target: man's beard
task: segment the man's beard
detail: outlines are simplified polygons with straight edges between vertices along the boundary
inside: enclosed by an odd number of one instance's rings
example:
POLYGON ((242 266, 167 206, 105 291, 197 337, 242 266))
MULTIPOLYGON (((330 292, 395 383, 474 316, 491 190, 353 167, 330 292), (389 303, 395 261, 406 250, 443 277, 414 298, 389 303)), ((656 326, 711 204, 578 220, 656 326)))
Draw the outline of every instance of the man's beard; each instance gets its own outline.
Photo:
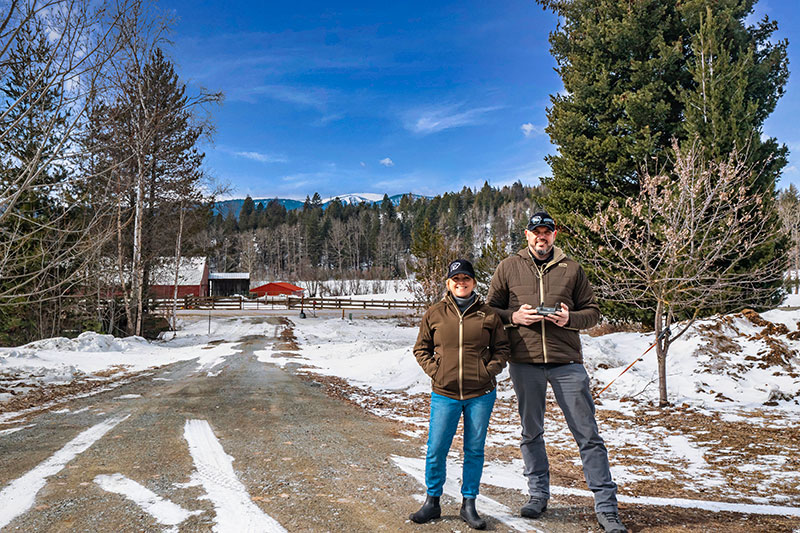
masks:
POLYGON ((533 248, 533 252, 536 257, 540 259, 544 259, 548 257, 552 251, 553 247, 552 245, 548 246, 546 244, 544 249, 540 248, 533 248))

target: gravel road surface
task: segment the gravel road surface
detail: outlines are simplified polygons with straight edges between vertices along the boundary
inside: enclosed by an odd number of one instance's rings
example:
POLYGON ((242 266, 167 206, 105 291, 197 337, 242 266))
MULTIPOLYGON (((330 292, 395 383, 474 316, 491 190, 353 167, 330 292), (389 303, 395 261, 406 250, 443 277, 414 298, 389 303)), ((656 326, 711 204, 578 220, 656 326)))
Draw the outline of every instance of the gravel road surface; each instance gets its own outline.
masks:
MULTIPOLYGON (((142 373, 127 384, 95 395, 69 400, 49 409, 29 412, 16 422, 29 427, 0 437, 0 490, 21 510, 3 523, 2 518, 13 511, 0 509, 1 531, 48 532, 233 531, 326 531, 345 532, 408 531, 470 531, 458 517, 459 500, 444 497, 444 518, 419 526, 406 519, 417 506, 425 488, 393 464, 392 456, 421 458, 419 443, 403 438, 396 423, 379 418, 343 401, 327 396, 318 382, 255 359, 254 351, 286 349, 274 335, 282 319, 274 316, 252 317, 253 333, 235 341, 235 354, 209 372, 189 360, 142 373)), ((546 522, 530 520, 530 531, 586 531, 592 529, 589 501, 559 515, 557 509, 546 522)), ((520 531, 494 518, 487 515, 490 531, 520 531)), ((495 494, 516 510, 525 498, 519 494, 495 494)))

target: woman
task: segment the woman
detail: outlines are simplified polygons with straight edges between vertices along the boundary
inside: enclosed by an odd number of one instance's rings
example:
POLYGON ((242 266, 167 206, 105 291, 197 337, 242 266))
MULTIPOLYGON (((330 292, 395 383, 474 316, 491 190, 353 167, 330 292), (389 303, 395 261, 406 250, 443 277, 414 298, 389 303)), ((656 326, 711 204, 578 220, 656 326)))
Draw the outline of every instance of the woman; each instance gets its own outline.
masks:
POLYGON ((442 515, 439 502, 446 476, 446 459, 462 413, 464 418, 464 456, 461 491, 463 498, 460 516, 473 529, 484 529, 487 523, 478 515, 475 507, 483 466, 485 440, 489 421, 496 397, 496 385, 495 376, 503 370, 509 356, 509 346, 500 318, 478 298, 474 291, 476 284, 473 266, 467 260, 459 259, 449 265, 446 281, 447 293, 443 299, 430 307, 423 317, 414 351, 417 361, 432 381, 429 430, 426 460, 426 501, 418 511, 410 515, 412 522, 423 523, 442 515))

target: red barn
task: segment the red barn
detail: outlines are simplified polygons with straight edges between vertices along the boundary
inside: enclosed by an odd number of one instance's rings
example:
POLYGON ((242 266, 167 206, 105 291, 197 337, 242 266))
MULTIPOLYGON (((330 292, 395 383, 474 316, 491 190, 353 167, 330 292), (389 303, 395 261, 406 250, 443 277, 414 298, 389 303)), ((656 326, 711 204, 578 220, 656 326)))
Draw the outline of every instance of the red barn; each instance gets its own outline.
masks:
MULTIPOLYGON (((178 273, 178 299, 190 295, 202 297, 208 296, 209 280, 209 269, 205 257, 186 257, 181 259, 180 267, 178 273)), ((162 258, 153 265, 150 275, 150 296, 157 298, 172 298, 174 294, 175 278, 175 258, 162 258)))
POLYGON ((256 294, 260 297, 265 295, 268 296, 285 295, 298 296, 302 296, 305 289, 289 283, 283 282, 271 282, 249 290, 250 292, 256 294))

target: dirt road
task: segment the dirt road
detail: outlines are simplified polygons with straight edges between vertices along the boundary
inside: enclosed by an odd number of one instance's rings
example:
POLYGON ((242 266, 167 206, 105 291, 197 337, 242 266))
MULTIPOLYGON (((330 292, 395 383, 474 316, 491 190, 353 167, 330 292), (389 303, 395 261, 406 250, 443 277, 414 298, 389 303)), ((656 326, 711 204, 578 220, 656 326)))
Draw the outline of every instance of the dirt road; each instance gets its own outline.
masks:
MULTIPOLYGON (((385 531, 469 531, 457 516, 459 501, 445 496, 444 518, 422 526, 407 521, 408 513, 416 509, 425 488, 393 464, 392 456, 420 458, 419 444, 399 438, 397 426, 349 404, 326 396, 318 383, 257 360, 253 351, 285 348, 283 340, 274 338, 278 317, 254 318, 254 334, 240 339, 235 348, 239 352, 211 371, 199 371, 193 361, 176 363, 142 375, 121 387, 26 415, 19 423, 29 427, 0 437, 0 487, 20 510, 1 531, 49 532, 230 531, 316 531, 368 532, 385 531)), ((587 507, 583 503, 550 524, 529 520, 532 531, 587 531, 587 507)), ((489 516, 489 531, 520 531, 489 516)), ((518 494, 509 496, 515 507, 523 501, 518 494)))

